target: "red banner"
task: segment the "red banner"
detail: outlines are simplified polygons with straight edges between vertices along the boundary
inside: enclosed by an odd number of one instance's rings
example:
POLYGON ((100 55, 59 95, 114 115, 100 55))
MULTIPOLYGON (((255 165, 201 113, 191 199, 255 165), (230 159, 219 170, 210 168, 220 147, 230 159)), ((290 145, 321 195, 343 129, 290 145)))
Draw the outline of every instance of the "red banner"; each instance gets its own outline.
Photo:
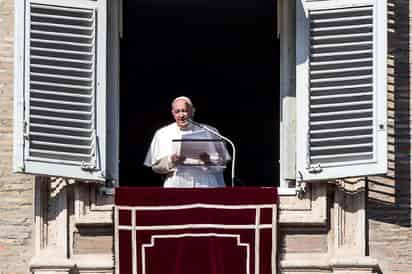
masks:
POLYGON ((130 274, 276 274, 275 258, 276 238, 276 211, 277 193, 275 188, 229 188, 195 189, 135 188, 123 187, 116 190, 115 204, 116 256, 117 273, 130 274))

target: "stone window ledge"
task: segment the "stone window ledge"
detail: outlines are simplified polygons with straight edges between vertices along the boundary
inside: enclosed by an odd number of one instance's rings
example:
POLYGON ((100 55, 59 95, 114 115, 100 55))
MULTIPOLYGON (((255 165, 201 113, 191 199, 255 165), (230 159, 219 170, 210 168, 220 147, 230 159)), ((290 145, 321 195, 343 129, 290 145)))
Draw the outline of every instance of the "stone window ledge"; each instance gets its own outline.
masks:
POLYGON ((114 268, 114 259, 113 254, 98 254, 76 255, 69 259, 51 255, 50 256, 46 256, 44 254, 33 257, 30 263, 30 271, 35 272, 45 271, 66 272, 71 273, 70 271, 73 269, 85 270, 104 271, 112 272, 114 268))
POLYGON ((308 185, 307 189, 303 196, 299 198, 291 193, 280 193, 279 198, 279 225, 296 225, 323 226, 327 224, 327 190, 328 186, 327 183, 313 183, 308 185))

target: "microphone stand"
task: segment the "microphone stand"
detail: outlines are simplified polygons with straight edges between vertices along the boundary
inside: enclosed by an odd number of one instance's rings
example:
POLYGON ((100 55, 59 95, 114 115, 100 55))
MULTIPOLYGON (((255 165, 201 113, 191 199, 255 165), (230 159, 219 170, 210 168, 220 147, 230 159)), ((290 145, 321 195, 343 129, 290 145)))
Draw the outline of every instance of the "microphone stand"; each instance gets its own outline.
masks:
POLYGON ((231 178, 231 186, 234 187, 235 175, 235 165, 236 153, 236 149, 234 143, 228 138, 222 135, 218 132, 204 125, 197 122, 195 122, 191 119, 189 119, 189 122, 201 128, 226 141, 231 145, 232 149, 232 159, 231 178))

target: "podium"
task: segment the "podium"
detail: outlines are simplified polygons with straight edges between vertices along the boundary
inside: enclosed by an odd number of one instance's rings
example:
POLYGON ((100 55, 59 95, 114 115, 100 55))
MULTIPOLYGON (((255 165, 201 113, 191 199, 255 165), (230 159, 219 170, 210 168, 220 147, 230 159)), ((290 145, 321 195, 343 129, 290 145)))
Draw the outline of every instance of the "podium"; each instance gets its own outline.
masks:
POLYGON ((200 135, 195 138, 189 134, 181 136, 186 138, 172 140, 174 153, 184 156, 185 160, 178 165, 187 166, 214 166, 224 168, 226 165, 226 161, 230 159, 222 139, 207 138, 207 136, 200 135), (210 157, 208 163, 206 164, 200 159, 200 155, 206 153, 210 157), (193 138, 187 138, 186 135, 189 135, 193 138))
POLYGON ((276 274, 276 251, 277 195, 276 188, 256 188, 248 187, 199 189, 121 187, 116 189, 115 198, 115 237, 116 273, 125 274, 276 274))

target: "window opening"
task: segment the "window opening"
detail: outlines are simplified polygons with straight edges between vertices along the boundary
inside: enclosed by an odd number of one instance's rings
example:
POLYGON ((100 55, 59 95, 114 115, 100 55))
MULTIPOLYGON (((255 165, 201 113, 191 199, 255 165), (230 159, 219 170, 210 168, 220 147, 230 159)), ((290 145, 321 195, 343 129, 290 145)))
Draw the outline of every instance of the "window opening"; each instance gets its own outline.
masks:
MULTIPOLYGON (((153 134, 159 128, 173 121, 170 112, 170 102, 175 96, 185 95, 191 97, 197 110, 195 120, 218 128, 220 132, 233 140, 238 150, 236 165, 237 185, 277 185, 279 174, 279 120, 278 116, 279 108, 278 88, 279 84, 279 42, 276 36, 276 6, 270 0, 218 1, 175 1, 147 0, 131 1, 123 2, 123 37, 121 43, 120 134, 120 185, 153 186, 162 186, 161 177, 142 165, 153 134)), ((230 184, 230 167, 225 172, 226 183, 230 184)))

